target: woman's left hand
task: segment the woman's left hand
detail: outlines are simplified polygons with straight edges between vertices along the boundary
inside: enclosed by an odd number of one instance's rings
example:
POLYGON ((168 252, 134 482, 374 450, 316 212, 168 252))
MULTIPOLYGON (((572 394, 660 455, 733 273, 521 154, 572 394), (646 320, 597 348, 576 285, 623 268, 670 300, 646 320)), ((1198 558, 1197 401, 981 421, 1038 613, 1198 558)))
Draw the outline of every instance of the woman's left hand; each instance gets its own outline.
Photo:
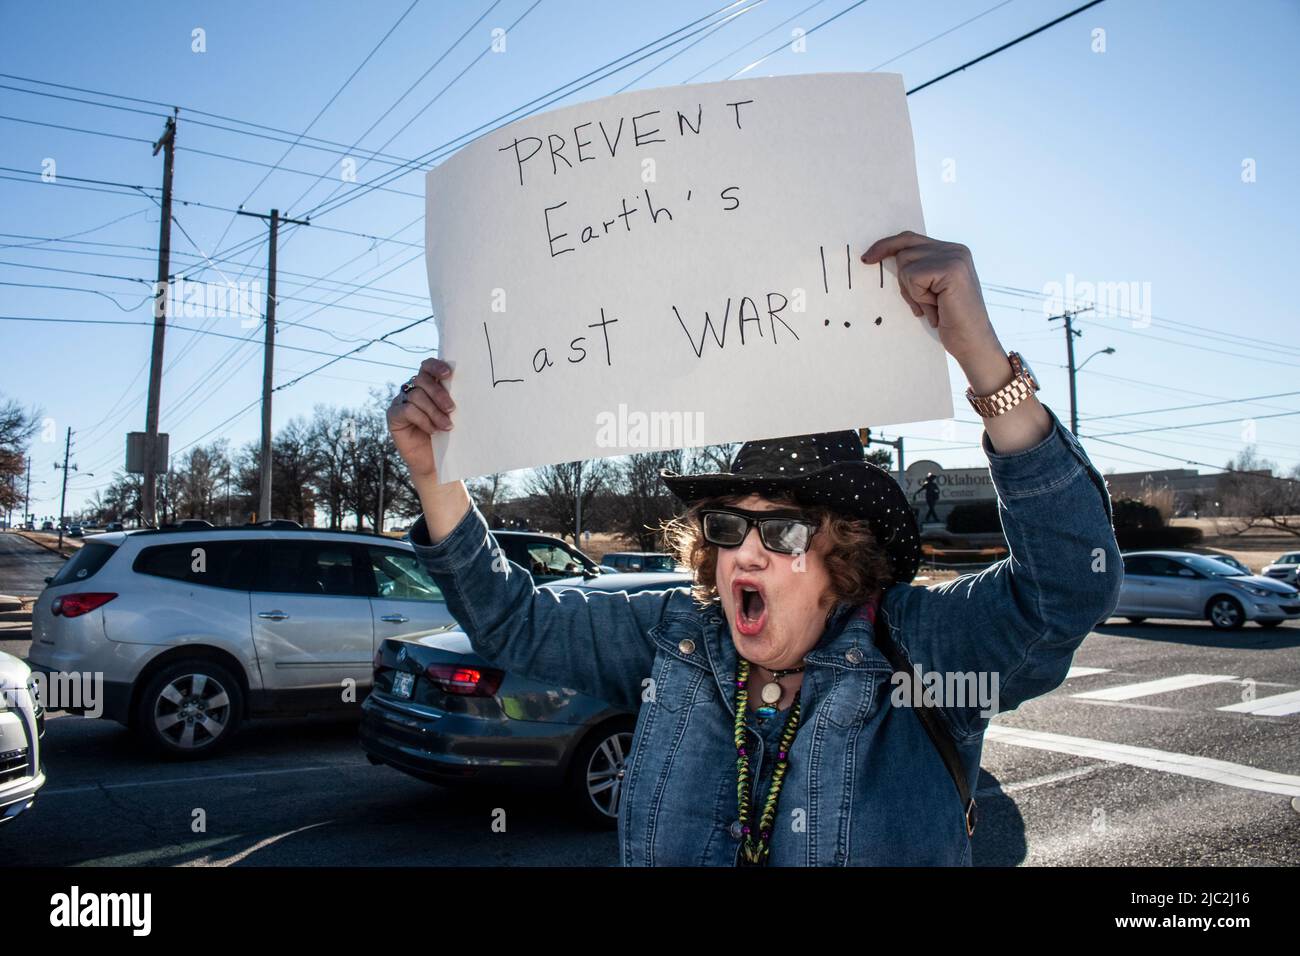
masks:
POLYGON ((947 352, 960 362, 983 352, 1002 353, 1002 348, 989 319, 970 251, 965 245, 940 241, 911 231, 904 232, 875 241, 861 257, 863 262, 873 264, 892 256, 896 258, 898 278, 901 294, 916 316, 924 316, 939 333, 940 340, 947 352))

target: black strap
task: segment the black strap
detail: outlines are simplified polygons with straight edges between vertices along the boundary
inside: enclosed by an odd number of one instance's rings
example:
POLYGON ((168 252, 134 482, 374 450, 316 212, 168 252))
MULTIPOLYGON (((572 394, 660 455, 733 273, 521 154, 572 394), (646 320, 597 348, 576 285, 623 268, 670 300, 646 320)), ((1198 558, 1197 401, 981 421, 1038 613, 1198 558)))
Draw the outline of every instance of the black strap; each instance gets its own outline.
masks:
MULTIPOLYGON (((913 707, 935 747, 943 760, 956 787, 965 811, 965 818, 968 837, 972 835, 977 821, 977 807, 966 780, 964 769, 953 739, 932 708, 920 701, 913 707)), ((874 629, 876 644, 889 660, 896 674, 901 673, 910 683, 914 678, 913 673, 902 653, 892 639, 888 622, 884 617, 883 608, 878 607, 874 629)))

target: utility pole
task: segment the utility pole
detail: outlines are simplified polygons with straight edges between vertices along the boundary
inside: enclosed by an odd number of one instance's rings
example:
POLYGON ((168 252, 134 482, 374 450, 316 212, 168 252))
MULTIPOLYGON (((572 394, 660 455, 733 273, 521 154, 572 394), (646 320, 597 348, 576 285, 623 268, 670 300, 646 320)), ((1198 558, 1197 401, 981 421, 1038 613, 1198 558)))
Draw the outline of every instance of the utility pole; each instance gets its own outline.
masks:
MULTIPOLYGON (((63 538, 64 515, 66 507, 66 493, 69 468, 76 470, 78 466, 69 464, 71 432, 70 426, 67 430, 65 445, 65 455, 62 467, 63 475, 59 514, 57 519, 59 536, 58 537, 58 547, 61 554, 63 538)), ((56 462, 54 468, 60 467, 56 462)))
POLYGON ((386 439, 381 441, 380 448, 378 495, 376 532, 383 535, 384 493, 386 455, 386 439))
POLYGON ((582 460, 576 462, 575 499, 575 528, 574 533, 575 547, 581 550, 582 510, 582 460))
POLYGON ((29 516, 30 506, 31 463, 31 459, 28 455, 27 462, 27 469, 26 484, 24 498, 24 512, 23 521, 24 525, 30 520, 34 523, 34 518, 29 516))
POLYGON ((272 378, 274 358, 276 288, 276 260, 278 240, 278 226, 282 222, 300 225, 309 225, 307 220, 282 219, 277 209, 272 209, 269 215, 251 213, 241 210, 237 213, 269 221, 268 281, 265 319, 264 360, 262 398, 262 421, 260 467, 260 489, 258 515, 260 521, 271 519, 272 469, 271 447, 272 443, 271 421, 272 417, 272 378))
POLYGON ((1065 310, 1062 315, 1049 317, 1048 321, 1063 320, 1066 335, 1070 406, 1070 425, 1072 434, 1077 438, 1078 432, 1077 398, 1076 391, 1076 371, 1074 348, 1074 338, 1083 334, 1073 327, 1073 317, 1083 312, 1090 311, 1093 307, 1089 306, 1082 309, 1070 310, 1065 310))
POLYGON ((164 166, 161 205, 158 270, 154 293, 154 323, 147 404, 143 473, 143 508, 145 519, 150 526, 156 526, 155 513, 155 460, 158 437, 158 423, 170 270, 170 235, 177 110, 173 116, 167 120, 164 134, 153 146, 153 156, 157 155, 160 149, 164 151, 164 166))

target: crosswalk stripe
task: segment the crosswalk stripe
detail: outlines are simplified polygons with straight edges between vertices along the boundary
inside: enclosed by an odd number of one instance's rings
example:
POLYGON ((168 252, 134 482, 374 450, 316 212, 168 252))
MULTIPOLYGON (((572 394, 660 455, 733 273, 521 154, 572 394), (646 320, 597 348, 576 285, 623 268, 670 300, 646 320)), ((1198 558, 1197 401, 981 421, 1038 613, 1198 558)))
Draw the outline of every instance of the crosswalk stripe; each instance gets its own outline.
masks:
POLYGON ((1283 716, 1300 712, 1300 690, 1260 698, 1217 708, 1221 711, 1272 716, 1283 716))
POLYGON ((1199 686, 1237 680, 1233 675, 1182 674, 1178 676, 1140 682, 1073 694, 1072 697, 1083 699, 1118 701, 1164 693, 1199 686))
POLYGON ((1072 666, 1069 670, 1066 676, 1067 680, 1073 678, 1111 672, 1109 668, 1080 666, 1072 666))
POLYGON ((1108 761, 1200 779, 1249 790, 1300 797, 1300 777, 1198 756, 1010 727, 993 724, 985 731, 985 739, 1008 744, 1108 761))

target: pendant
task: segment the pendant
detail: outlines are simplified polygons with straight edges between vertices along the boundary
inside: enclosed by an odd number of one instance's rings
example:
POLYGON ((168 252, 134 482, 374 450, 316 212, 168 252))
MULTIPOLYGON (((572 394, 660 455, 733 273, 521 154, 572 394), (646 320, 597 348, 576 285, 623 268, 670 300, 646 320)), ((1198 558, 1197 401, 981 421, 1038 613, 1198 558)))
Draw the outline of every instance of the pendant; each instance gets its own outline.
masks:
POLYGON ((762 705, 756 709, 755 713, 759 720, 764 720, 768 719, 776 714, 776 708, 771 705, 762 705))
POLYGON ((774 704, 778 703, 782 695, 782 689, 778 682, 773 681, 765 684, 761 689, 760 696, 762 701, 767 704, 774 704))

